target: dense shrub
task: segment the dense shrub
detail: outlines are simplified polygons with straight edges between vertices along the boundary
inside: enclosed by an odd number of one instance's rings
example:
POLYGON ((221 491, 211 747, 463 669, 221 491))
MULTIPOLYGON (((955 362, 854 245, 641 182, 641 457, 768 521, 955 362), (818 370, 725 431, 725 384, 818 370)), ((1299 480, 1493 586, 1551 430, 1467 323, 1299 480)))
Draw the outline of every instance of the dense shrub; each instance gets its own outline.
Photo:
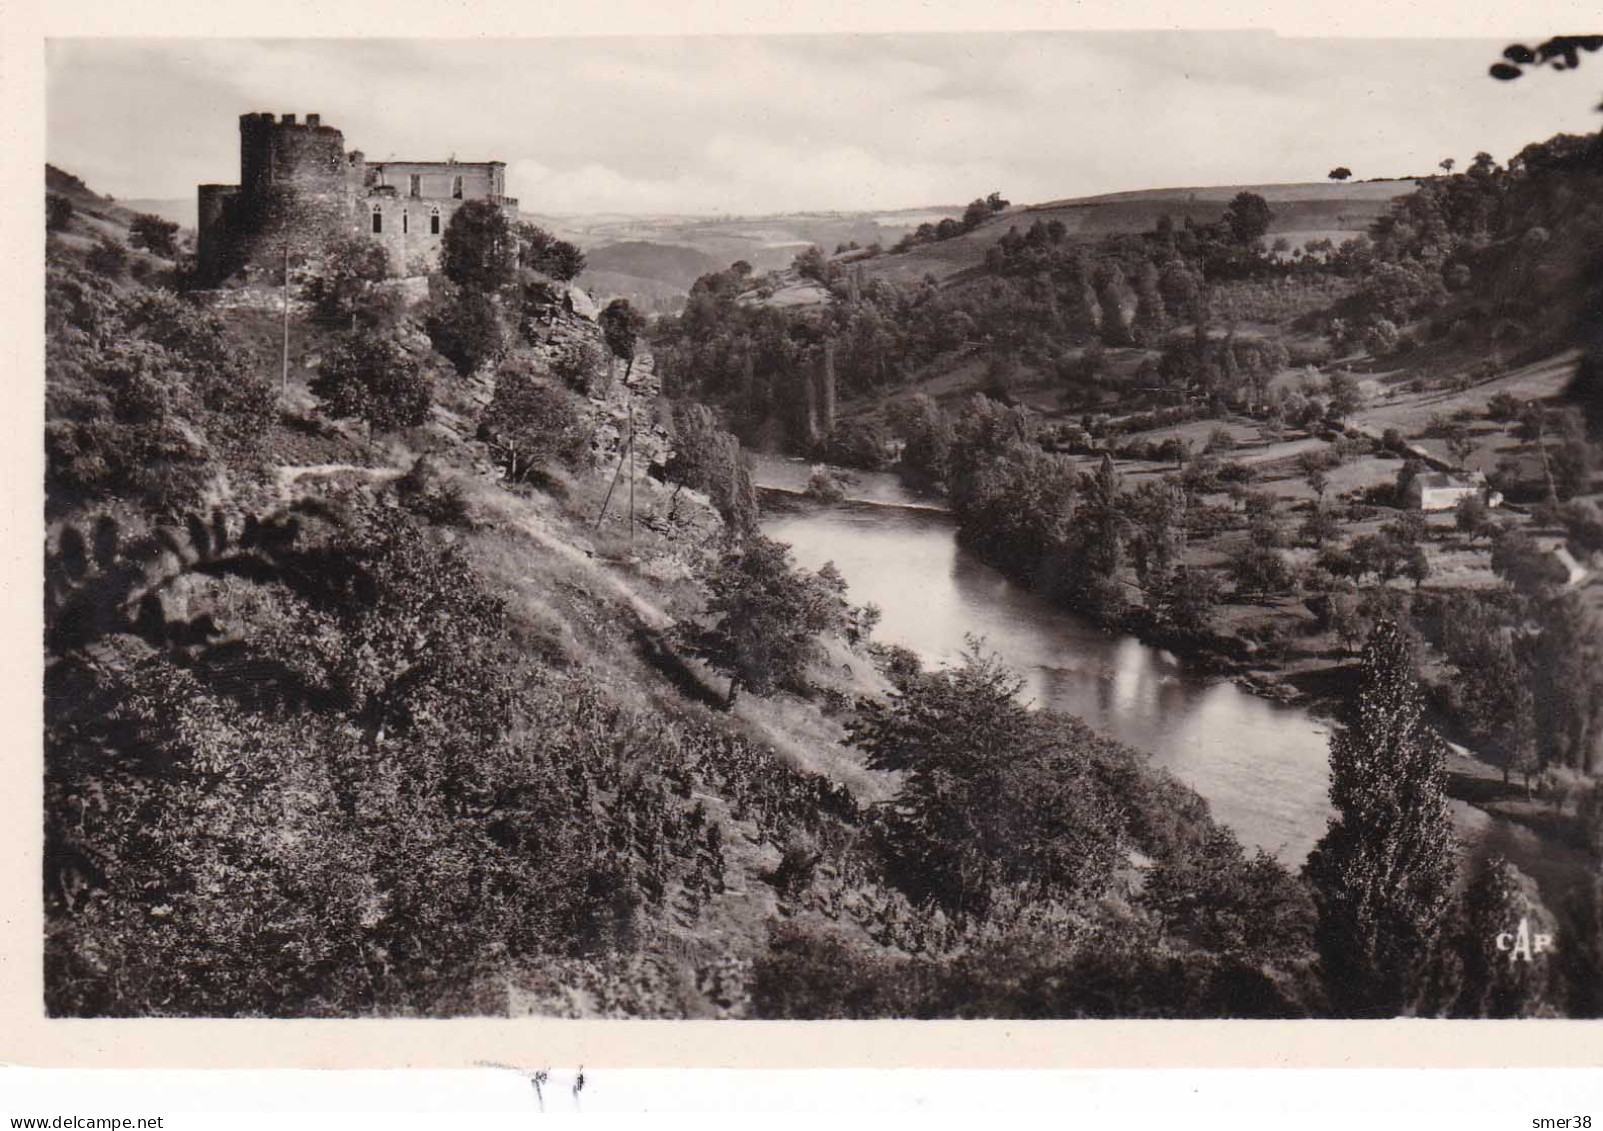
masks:
POLYGON ((541 377, 526 363, 516 362, 504 366, 497 376, 495 392, 481 419, 480 436, 488 440, 501 457, 508 480, 520 482, 551 460, 559 460, 570 467, 579 467, 589 459, 594 428, 578 413, 570 394, 541 377))
POLYGON ((308 283, 307 294, 320 316, 331 320, 348 321, 355 319, 371 301, 377 284, 387 277, 390 265, 388 252, 383 245, 363 236, 348 236, 338 238, 325 247, 318 271, 308 283))
POLYGON ((586 684, 517 667, 504 635, 505 609, 486 593, 461 555, 434 542, 394 512, 379 512, 321 543, 284 545, 255 568, 277 572, 243 644, 258 669, 296 675, 321 701, 317 712, 263 710, 162 655, 140 654, 127 636, 111 641, 126 664, 86 663, 66 652, 50 670, 50 686, 87 707, 47 725, 47 1003, 55 1015, 331 1015, 456 1012, 472 984, 536 956, 578 955, 629 945, 634 912, 704 872, 705 817, 630 767, 637 762, 688 772, 676 738, 632 725, 586 684))
POLYGON ((435 350, 447 358, 462 377, 470 376, 486 365, 494 365, 504 356, 512 343, 495 296, 466 287, 449 289, 442 297, 432 302, 424 317, 424 325, 435 350))
POLYGON ((846 607, 843 597, 845 584, 829 564, 815 574, 794 568, 787 547, 754 533, 728 548, 706 580, 711 595, 707 603, 708 625, 686 628, 687 639, 708 662, 731 677, 728 702, 732 706, 741 687, 760 695, 782 688, 805 690, 806 667, 818 652, 817 638, 821 633, 843 630, 846 607))
POLYGON ((845 486, 839 477, 823 466, 812 468, 805 491, 806 496, 825 503, 835 503, 844 500, 846 496, 845 486))
POLYGON ((845 467, 875 470, 883 468, 889 461, 889 440, 883 429, 873 421, 858 421, 838 425, 825 439, 822 446, 822 456, 830 462, 845 467))
POLYGON ((1295 584, 1295 575, 1288 561, 1279 550, 1259 545, 1250 545, 1231 555, 1228 568, 1239 595, 1249 598, 1261 598, 1290 592, 1295 584))
POLYGON ((1021 684, 994 660, 971 650, 961 668, 911 679, 893 704, 869 704, 852 736, 875 768, 903 772, 903 788, 881 817, 897 883, 915 900, 931 898, 954 914, 985 914, 995 894, 1018 884, 1033 899, 1072 899, 1099 895, 1111 878, 1123 829, 1082 747, 1085 735, 1027 711, 1014 698, 1021 684))
POLYGON ((120 241, 102 234, 86 255, 86 263, 93 272, 107 279, 120 279, 126 270, 129 259, 128 247, 120 241))
POLYGON ((46 231, 64 231, 68 229, 75 210, 70 198, 56 193, 48 193, 46 200, 46 231))
POLYGON ((550 366, 552 374, 575 392, 592 397, 605 395, 611 386, 610 365, 598 346, 587 338, 577 338, 558 347, 550 366))
POLYGON ((700 404, 680 403, 674 407, 672 434, 673 450, 664 471, 670 480, 706 493, 725 522, 735 531, 744 531, 755 525, 757 514, 756 492, 738 440, 732 435, 720 429, 710 410, 700 404))
POLYGON ((344 333, 328 346, 309 388, 325 413, 336 418, 356 418, 366 423, 370 430, 384 431, 418 426, 428 418, 433 396, 432 381, 421 360, 392 336, 361 329, 344 333))
POLYGON ((138 214, 130 224, 130 242, 134 248, 143 248, 158 256, 169 259, 175 258, 177 253, 175 238, 179 227, 177 223, 151 214, 138 214))
POLYGON ((67 267, 51 267, 46 283, 47 477, 53 507, 93 496, 112 495, 165 508, 182 508, 195 500, 205 479, 219 466, 250 463, 273 416, 274 390, 252 369, 250 353, 229 337, 220 321, 166 292, 137 291, 121 296, 91 273, 67 267))

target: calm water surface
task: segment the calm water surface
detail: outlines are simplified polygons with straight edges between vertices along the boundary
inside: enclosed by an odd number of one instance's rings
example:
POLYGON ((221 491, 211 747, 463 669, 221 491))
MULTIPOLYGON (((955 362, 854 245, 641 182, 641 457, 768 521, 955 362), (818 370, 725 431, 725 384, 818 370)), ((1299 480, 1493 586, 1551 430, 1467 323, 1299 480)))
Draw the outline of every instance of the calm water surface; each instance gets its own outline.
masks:
MULTIPOLYGON (((1145 752, 1208 799, 1214 813, 1249 847, 1263 847, 1291 866, 1299 864, 1326 829, 1329 727, 1306 712, 1252 696, 1229 682, 1186 674, 1172 655, 1126 636, 1109 635, 1016 584, 956 545, 954 520, 927 500, 910 494, 893 475, 855 473, 849 502, 828 507, 803 500, 767 511, 761 525, 769 536, 791 544, 797 563, 812 570, 832 560, 848 582, 852 602, 876 604, 884 612, 875 638, 909 647, 930 667, 959 659, 967 633, 977 634, 1027 681, 1024 695, 1039 705, 1079 716, 1099 730, 1145 752)), ((1453 804, 1457 827, 1474 855, 1499 851, 1547 886, 1558 883, 1565 864, 1526 830, 1461 803, 1453 804)), ((759 456, 755 479, 764 487, 797 490, 805 485, 810 468, 803 462, 759 456)))

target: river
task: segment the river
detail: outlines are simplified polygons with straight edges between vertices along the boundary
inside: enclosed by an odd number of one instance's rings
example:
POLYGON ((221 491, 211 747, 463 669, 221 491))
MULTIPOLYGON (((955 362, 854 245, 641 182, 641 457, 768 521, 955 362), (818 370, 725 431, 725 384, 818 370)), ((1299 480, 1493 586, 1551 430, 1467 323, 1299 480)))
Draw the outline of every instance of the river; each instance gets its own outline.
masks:
MULTIPOLYGON (((813 570, 831 560, 846 579, 853 603, 877 605, 883 613, 875 639, 911 648, 930 667, 960 658, 967 634, 976 634, 1025 680, 1024 695, 1038 705, 1079 716, 1104 733, 1145 752, 1208 799, 1215 817, 1233 829, 1245 846, 1262 848, 1297 867, 1322 834, 1331 811, 1327 798, 1329 725, 1298 708, 1255 697, 1226 680, 1187 673, 1173 655, 1127 636, 1108 634, 1013 582, 957 545, 954 519, 932 500, 912 494, 893 475, 855 472, 847 502, 831 506, 797 498, 766 510, 761 526, 767 535, 790 544, 798 564, 813 570)), ((1535 877, 1549 896, 1557 895, 1572 874, 1571 851, 1543 843, 1527 829, 1455 800, 1455 823, 1470 860, 1496 851, 1535 877)), ((801 461, 757 456, 754 478, 764 488, 798 491, 804 488, 811 466, 801 461)))

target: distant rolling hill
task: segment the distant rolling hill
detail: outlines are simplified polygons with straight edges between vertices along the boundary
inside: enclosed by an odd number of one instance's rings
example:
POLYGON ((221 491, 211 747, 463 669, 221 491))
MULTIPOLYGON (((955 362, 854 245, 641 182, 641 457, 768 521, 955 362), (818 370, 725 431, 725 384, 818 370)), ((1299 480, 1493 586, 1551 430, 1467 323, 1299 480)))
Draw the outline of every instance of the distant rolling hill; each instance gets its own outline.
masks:
MULTIPOLYGON (((614 214, 580 215, 523 214, 523 218, 581 246, 589 263, 577 282, 603 300, 623 296, 649 312, 677 310, 697 277, 744 259, 759 273, 788 266, 798 251, 814 243, 828 251, 849 242, 890 246, 920 224, 962 215, 962 205, 892 211, 788 213, 754 217, 614 214)), ((1012 225, 1023 229, 1038 220, 1063 222, 1072 237, 1090 239, 1110 233, 1149 231, 1165 213, 1178 224, 1188 217, 1199 223, 1217 220, 1234 194, 1248 190, 1264 196, 1273 213, 1269 238, 1286 237, 1294 246, 1321 237, 1338 242, 1366 230, 1396 197, 1411 191, 1413 181, 1402 180, 1159 188, 1013 206, 959 237, 864 261, 865 275, 912 283, 929 274, 943 281, 983 264, 985 253, 1012 225)), ((64 193, 91 216, 104 216, 125 227, 137 211, 159 215, 192 230, 195 223, 195 199, 143 199, 114 202, 90 192, 71 175, 47 166, 49 191, 64 193)))
POLYGON ((972 231, 951 239, 918 246, 903 254, 882 256, 865 262, 865 274, 901 282, 915 281, 929 274, 943 280, 983 264, 986 251, 1012 227, 1026 228, 1037 221, 1059 220, 1072 237, 1091 238, 1109 234, 1150 231, 1165 213, 1179 225, 1187 217, 1199 223, 1219 220, 1231 198, 1243 190, 1264 196, 1273 214, 1268 236, 1283 236, 1295 246, 1312 239, 1329 238, 1337 242, 1366 231, 1375 218, 1389 210, 1390 201, 1413 190, 1412 179, 1354 183, 1320 183, 1243 185, 1142 190, 1013 207, 993 216, 972 231))
POLYGON ((124 204, 90 190, 79 177, 46 163, 45 170, 45 185, 47 193, 63 196, 72 202, 76 216, 88 216, 104 222, 126 228, 137 212, 124 204))
POLYGON ((522 217, 585 249, 589 264, 578 283, 603 298, 626 297, 651 312, 678 309, 696 277, 744 259, 759 273, 789 266, 798 252, 815 243, 829 250, 846 243, 890 245, 922 223, 961 213, 961 207, 889 211, 793 213, 751 217, 660 215, 547 215, 525 212, 522 217))
POLYGON ((601 246, 587 252, 587 270, 599 271, 677 283, 687 288, 702 275, 725 268, 727 264, 693 247, 636 240, 601 246))
POLYGON ((648 314, 675 313, 683 308, 690 285, 626 273, 586 269, 574 282, 594 296, 602 306, 616 298, 625 298, 636 308, 648 314))
POLYGON ((197 201, 194 197, 186 199, 154 199, 144 198, 124 200, 120 202, 131 210, 141 213, 151 214, 179 224, 181 228, 193 231, 198 225, 197 215, 198 207, 197 201))
POLYGON ((118 201, 95 192, 76 176, 47 163, 45 170, 46 193, 67 197, 73 206, 73 213, 66 229, 50 232, 50 238, 69 248, 84 252, 105 238, 130 247, 130 269, 155 273, 168 272, 168 285, 174 265, 171 260, 156 257, 146 250, 131 247, 130 228, 137 215, 150 210, 136 206, 142 202, 118 201))

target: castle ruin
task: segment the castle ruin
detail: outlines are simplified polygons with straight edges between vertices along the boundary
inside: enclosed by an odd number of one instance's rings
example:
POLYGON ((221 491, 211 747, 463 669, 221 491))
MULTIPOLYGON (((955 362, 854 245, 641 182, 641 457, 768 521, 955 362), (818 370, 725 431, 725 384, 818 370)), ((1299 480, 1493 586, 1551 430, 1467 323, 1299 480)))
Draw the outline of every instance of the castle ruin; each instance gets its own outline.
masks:
POLYGON ((216 285, 235 275, 277 277, 286 252, 296 264, 318 259, 333 238, 365 235, 388 251, 390 272, 396 276, 424 274, 437 265, 443 233, 455 211, 471 200, 488 200, 502 207, 516 222, 518 201, 505 195, 505 162, 411 161, 369 162, 360 150, 346 153, 342 131, 322 124, 319 114, 309 114, 301 123, 294 114, 251 113, 240 116, 240 184, 198 186, 198 271, 204 285, 216 285))

